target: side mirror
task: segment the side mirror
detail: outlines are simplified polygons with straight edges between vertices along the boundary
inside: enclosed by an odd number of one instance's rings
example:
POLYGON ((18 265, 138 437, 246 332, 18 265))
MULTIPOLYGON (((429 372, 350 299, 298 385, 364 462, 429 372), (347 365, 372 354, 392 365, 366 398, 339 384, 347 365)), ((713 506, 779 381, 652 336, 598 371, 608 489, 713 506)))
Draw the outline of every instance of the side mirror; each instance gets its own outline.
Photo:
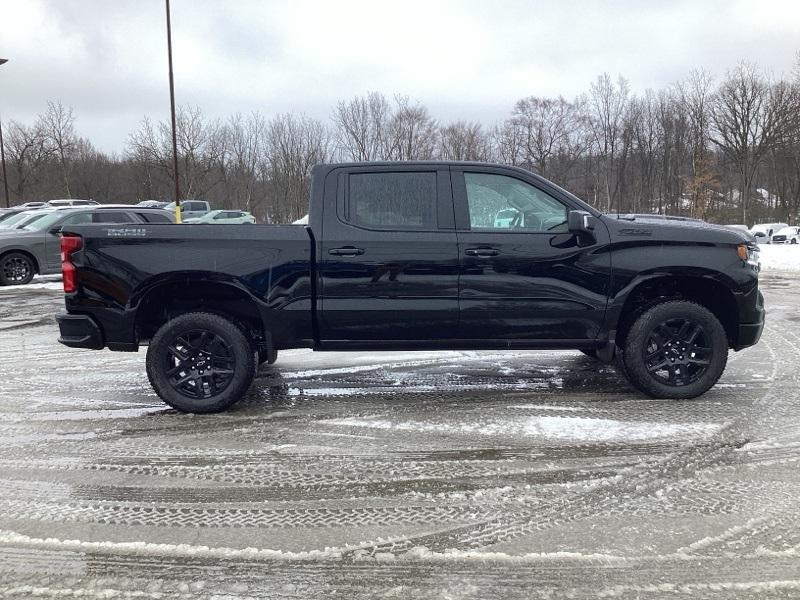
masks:
POLYGON ((595 225, 593 216, 589 212, 580 210, 569 210, 567 221, 568 223, 568 230, 572 233, 588 233, 592 231, 595 225))
POLYGON ((62 227, 61 226, 57 226, 52 228, 48 231, 52 234, 57 235, 61 233, 62 229, 62 227))

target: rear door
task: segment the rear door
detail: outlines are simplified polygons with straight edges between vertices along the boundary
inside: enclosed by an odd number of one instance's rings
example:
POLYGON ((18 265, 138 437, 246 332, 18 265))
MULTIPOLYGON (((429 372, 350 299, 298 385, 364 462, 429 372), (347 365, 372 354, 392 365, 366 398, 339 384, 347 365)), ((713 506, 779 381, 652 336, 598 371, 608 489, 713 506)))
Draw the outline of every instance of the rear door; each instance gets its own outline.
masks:
POLYGON ((596 338, 604 317, 609 289, 611 265, 607 230, 600 222, 593 235, 568 233, 567 214, 572 207, 565 198, 514 171, 475 167, 467 170, 452 168, 452 174, 461 267, 460 288, 460 335, 464 339, 534 341, 588 341, 596 338))
POLYGON ((343 168, 330 172, 325 181, 323 209, 324 213, 318 262, 320 322, 320 338, 325 346, 336 346, 337 342, 355 341, 358 346, 391 347, 395 341, 418 341, 422 346, 458 336, 458 249, 455 231, 449 167, 439 165, 399 166, 343 168))

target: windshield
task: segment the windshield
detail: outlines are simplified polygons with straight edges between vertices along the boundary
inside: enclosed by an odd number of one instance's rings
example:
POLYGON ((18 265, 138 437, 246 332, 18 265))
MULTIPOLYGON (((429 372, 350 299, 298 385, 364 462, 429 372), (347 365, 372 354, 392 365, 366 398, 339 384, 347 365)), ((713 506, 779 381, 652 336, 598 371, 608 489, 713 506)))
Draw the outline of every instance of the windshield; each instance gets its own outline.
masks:
POLYGON ((9 229, 13 228, 18 224, 36 213, 30 212, 22 212, 14 215, 0 222, 0 229, 9 229))
POLYGON ((17 224, 16 228, 23 229, 29 225, 41 219, 51 213, 47 212, 40 212, 30 215, 25 219, 21 221, 17 224))
POLYGON ((34 222, 27 223, 20 228, 27 231, 42 231, 50 227, 72 211, 56 211, 58 212, 47 213, 41 218, 35 220, 34 222))

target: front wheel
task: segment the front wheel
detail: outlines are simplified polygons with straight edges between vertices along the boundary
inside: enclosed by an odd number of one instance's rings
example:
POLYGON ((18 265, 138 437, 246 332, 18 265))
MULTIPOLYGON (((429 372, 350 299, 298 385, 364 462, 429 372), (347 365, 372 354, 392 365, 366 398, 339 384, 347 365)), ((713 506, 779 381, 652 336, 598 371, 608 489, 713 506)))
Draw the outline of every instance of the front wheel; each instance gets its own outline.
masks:
POLYGON ((718 319, 707 309, 695 303, 686 301, 671 301, 654 306, 642 314, 634 323, 626 337, 623 357, 625 373, 632 384, 639 390, 652 397, 680 399, 694 398, 704 393, 715 384, 725 369, 728 351, 728 341, 724 329, 718 319))
POLYGON ((0 285, 24 285, 30 283, 34 276, 35 272, 35 268, 32 260, 24 254, 17 252, 11 252, 0 258, 0 285))
POLYGON ((199 312, 185 314, 169 321, 156 332, 149 344, 146 360, 147 375, 153 388, 162 400, 179 411, 193 413, 210 413, 224 410, 239 400, 246 392, 253 380, 255 368, 254 355, 250 341, 240 327, 219 315, 199 312))

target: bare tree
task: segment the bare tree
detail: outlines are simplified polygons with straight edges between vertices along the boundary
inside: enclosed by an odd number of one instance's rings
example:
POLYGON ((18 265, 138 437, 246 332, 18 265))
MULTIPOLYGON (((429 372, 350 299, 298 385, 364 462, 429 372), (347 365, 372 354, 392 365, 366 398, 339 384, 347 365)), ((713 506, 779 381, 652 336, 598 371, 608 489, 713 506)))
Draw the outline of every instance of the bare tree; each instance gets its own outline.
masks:
POLYGON ((560 161, 569 160, 574 161, 582 154, 585 147, 585 141, 582 134, 582 116, 578 107, 561 97, 553 99, 532 96, 518 101, 514 107, 511 120, 512 126, 517 128, 519 137, 522 141, 524 154, 523 163, 528 165, 544 177, 549 177, 560 161))
POLYGON ((61 102, 48 102, 46 111, 40 118, 41 127, 44 134, 48 139, 49 144, 58 159, 66 197, 71 199, 72 193, 70 186, 70 168, 73 154, 79 141, 74 130, 75 118, 71 107, 64 107, 61 102))
POLYGON ((485 161, 490 160, 491 150, 489 138, 484 132, 480 123, 459 121, 439 129, 439 148, 438 153, 441 158, 447 160, 472 161, 485 161))
MULTIPOLYGON (((216 186, 222 182, 227 149, 227 129, 218 121, 207 122, 199 107, 181 107, 177 110, 176 133, 178 145, 178 164, 180 188, 183 198, 203 198, 216 186)), ((160 179, 171 180, 174 176, 173 166, 171 158, 171 131, 170 124, 164 120, 155 125, 145 116, 139 128, 129 136, 128 147, 130 157, 141 165, 146 174, 146 180, 153 181, 153 169, 162 172, 155 175, 160 179)), ((152 186, 151 193, 159 187, 152 186)))
POLYGON ((263 201, 263 196, 256 195, 259 184, 259 166, 266 160, 263 155, 267 129, 267 122, 260 113, 254 113, 245 118, 239 112, 229 119, 227 126, 228 152, 225 167, 225 176, 228 193, 226 207, 233 208, 243 206, 249 211, 253 211, 257 205, 263 201))
POLYGON ((389 133, 391 116, 392 112, 389 103, 382 94, 375 92, 370 92, 367 96, 355 98, 349 101, 340 101, 334 111, 332 119, 336 128, 336 141, 339 149, 346 158, 356 161, 366 161, 388 159, 389 155, 389 133))
POLYGON ((591 84, 588 98, 589 124, 595 151, 602 170, 602 188, 605 194, 606 208, 610 211, 614 205, 620 188, 627 150, 625 132, 625 119, 628 106, 629 86, 627 81, 621 77, 614 84, 607 72, 591 84))
POLYGON ((5 149, 14 184, 11 186, 18 201, 24 202, 32 198, 28 194, 29 189, 43 177, 45 168, 53 154, 53 149, 48 140, 40 121, 32 126, 27 126, 11 120, 6 137, 5 149))
POLYGON ((408 97, 397 95, 395 99, 397 107, 391 117, 389 125, 389 138, 387 158, 391 160, 425 160, 434 158, 436 150, 438 124, 430 115, 426 107, 418 103, 412 105, 408 97))
POLYGON ((688 119, 690 135, 691 155, 691 174, 687 182, 687 191, 690 195, 692 206, 692 215, 704 219, 710 207, 717 183, 717 178, 712 157, 708 147, 710 137, 711 117, 710 107, 713 99, 713 81, 710 75, 702 70, 691 71, 687 79, 678 84, 678 94, 681 107, 688 119))
POLYGON ((718 88, 711 105, 711 118, 714 128, 714 134, 711 139, 734 165, 739 178, 738 190, 742 222, 746 222, 753 189, 753 182, 758 168, 770 151, 781 143, 783 128, 797 126, 797 94, 795 89, 786 82, 772 83, 759 74, 753 65, 742 63, 727 75, 718 88))
POLYGON ((331 134, 327 127, 319 121, 302 116, 297 117, 287 114, 272 118, 267 127, 266 142, 272 202, 266 215, 268 222, 284 222, 297 219, 307 212, 310 192, 310 175, 313 165, 327 161, 333 144, 331 134))

